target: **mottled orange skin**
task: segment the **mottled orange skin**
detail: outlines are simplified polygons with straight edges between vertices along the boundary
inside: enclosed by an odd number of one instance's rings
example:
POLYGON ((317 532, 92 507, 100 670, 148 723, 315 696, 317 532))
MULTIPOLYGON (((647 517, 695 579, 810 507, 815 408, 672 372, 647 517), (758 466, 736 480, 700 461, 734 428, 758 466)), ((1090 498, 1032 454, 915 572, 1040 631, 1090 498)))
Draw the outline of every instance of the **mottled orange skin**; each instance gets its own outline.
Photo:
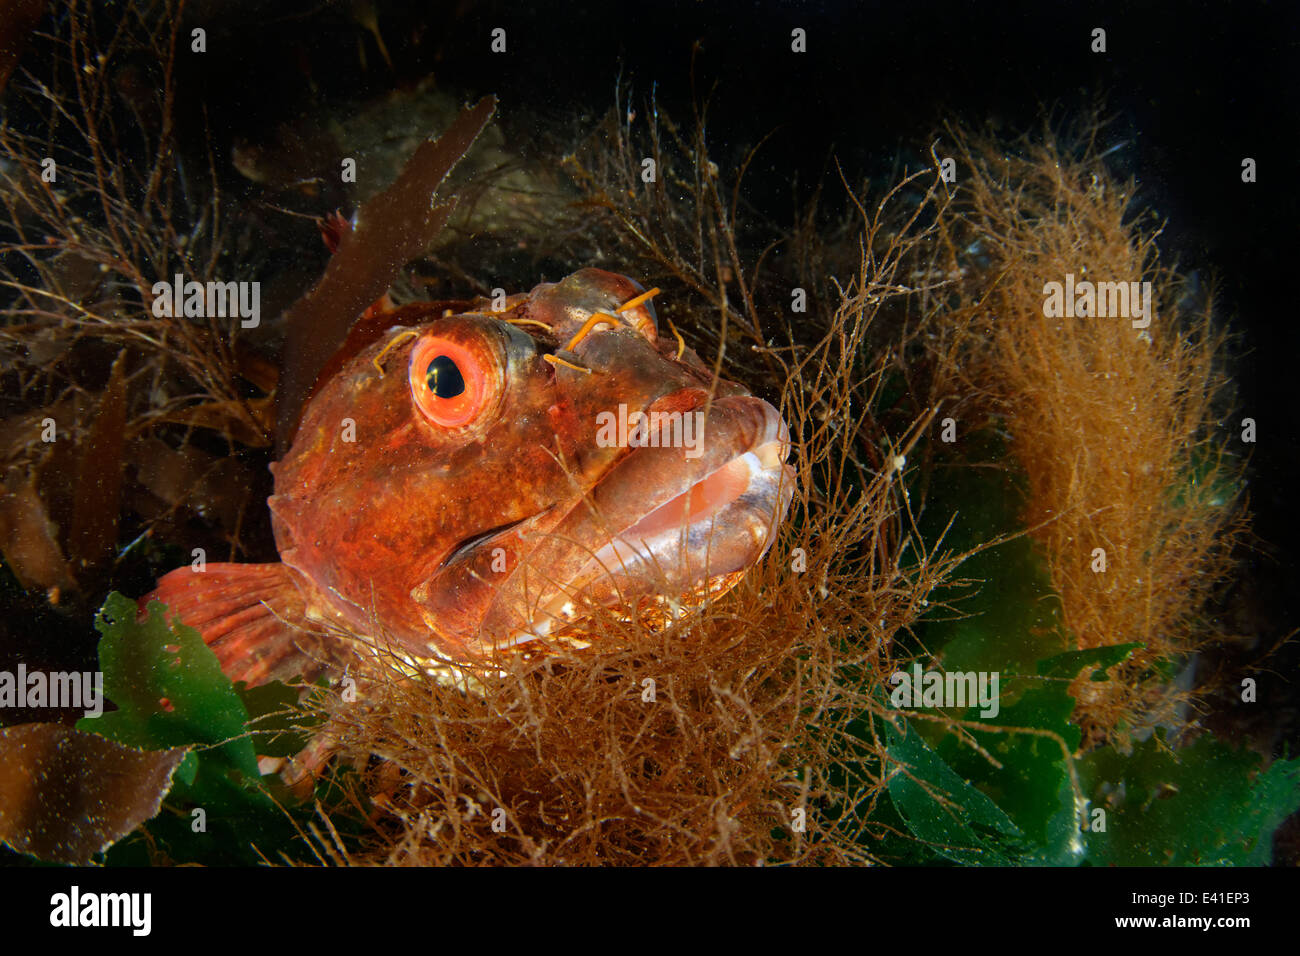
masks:
MULTIPOLYGON (((643 291, 630 278, 588 268, 507 301, 505 311, 436 316, 410 330, 395 327, 351 358, 314 392, 288 454, 274 466, 275 493, 269 501, 277 543, 284 566, 263 566, 292 581, 304 600, 297 626, 320 631, 326 623, 371 640, 386 641, 412 657, 462 660, 486 656, 498 649, 559 632, 590 603, 605 604, 659 594, 674 597, 751 565, 766 549, 793 493, 792 471, 772 458, 777 431, 785 437, 777 412, 734 383, 716 382, 695 354, 658 333, 652 305, 639 306, 594 329, 569 352, 560 351, 595 311, 610 314, 643 291), (745 492, 722 513, 646 548, 647 559, 591 562, 594 554, 643 517, 746 452, 762 445, 771 467, 751 477, 745 492), (449 429, 431 421, 414 402, 408 372, 412 354, 425 336, 438 336, 464 346, 491 380, 494 398, 473 423, 449 429), (679 448, 600 447, 598 414, 619 408, 691 411, 703 407, 713 386, 701 456, 692 459, 679 448), (513 524, 497 536, 456 552, 468 538, 513 524), (588 374, 545 360, 549 352, 592 371, 588 374)), ((179 580, 160 582, 160 597, 181 593, 179 580)), ((266 644, 260 637, 226 643, 232 648, 266 644)))

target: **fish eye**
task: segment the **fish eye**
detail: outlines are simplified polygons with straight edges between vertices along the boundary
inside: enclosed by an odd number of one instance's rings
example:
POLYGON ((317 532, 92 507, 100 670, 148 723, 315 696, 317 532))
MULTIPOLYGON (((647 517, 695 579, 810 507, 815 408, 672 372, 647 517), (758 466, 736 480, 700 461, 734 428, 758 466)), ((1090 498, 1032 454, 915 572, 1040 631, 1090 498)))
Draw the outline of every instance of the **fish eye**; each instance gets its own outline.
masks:
POLYGON ((429 334, 420 339, 411 350, 409 372, 409 384, 413 402, 428 420, 439 426, 451 428, 467 425, 476 419, 488 403, 493 389, 489 356, 482 355, 472 345, 447 336, 429 334))
POLYGON ((465 392, 464 379, 454 360, 446 355, 438 355, 428 365, 425 375, 427 387, 439 399, 451 399, 465 392))

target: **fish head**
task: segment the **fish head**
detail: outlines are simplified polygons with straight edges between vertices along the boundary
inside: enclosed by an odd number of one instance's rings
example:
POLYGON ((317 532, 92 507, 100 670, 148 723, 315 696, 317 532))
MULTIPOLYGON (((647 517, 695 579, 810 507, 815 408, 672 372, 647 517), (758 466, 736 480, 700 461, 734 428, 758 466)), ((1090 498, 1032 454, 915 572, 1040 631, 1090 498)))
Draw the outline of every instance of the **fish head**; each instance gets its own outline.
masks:
POLYGON ((676 338, 662 335, 653 305, 631 278, 586 269, 482 310, 435 316, 412 327, 390 329, 317 387, 288 454, 276 465, 272 515, 282 560, 310 582, 317 615, 359 633, 386 637, 412 656, 459 660, 483 658, 508 648, 575 633, 594 608, 681 609, 727 590, 766 552, 794 494, 788 431, 776 408, 734 383, 722 381, 676 338))

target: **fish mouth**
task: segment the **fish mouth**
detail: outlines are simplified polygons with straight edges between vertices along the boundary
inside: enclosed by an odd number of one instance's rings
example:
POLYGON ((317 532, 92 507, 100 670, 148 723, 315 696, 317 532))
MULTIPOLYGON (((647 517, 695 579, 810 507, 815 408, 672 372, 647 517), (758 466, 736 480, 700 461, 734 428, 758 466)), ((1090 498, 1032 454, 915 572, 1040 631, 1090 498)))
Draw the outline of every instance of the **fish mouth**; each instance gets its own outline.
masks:
MULTIPOLYGON (((626 569, 632 563, 650 561, 675 553, 680 556, 683 544, 701 532, 715 537, 721 524, 735 524, 730 512, 744 496, 773 502, 772 479, 783 477, 786 490, 792 495, 794 472, 785 462, 789 451, 789 432, 775 409, 763 401, 764 430, 754 447, 738 455, 659 506, 615 536, 592 557, 590 564, 610 573, 615 568, 626 569)), ((763 517, 761 510, 750 508, 748 529, 763 552, 770 543, 771 532, 779 521, 763 517)), ((716 568, 717 573, 726 573, 726 569, 716 568)))
POLYGON ((702 438, 693 449, 673 440, 668 426, 641 436, 641 446, 632 448, 546 538, 507 588, 500 594, 488 619, 512 605, 514 618, 498 648, 513 646, 560 633, 590 613, 592 606, 638 609, 653 616, 665 607, 675 612, 727 591, 768 550, 793 498, 796 472, 786 462, 790 447, 790 433, 776 408, 761 399, 748 395, 723 397, 681 413, 702 416, 702 438), (531 578, 531 600, 522 600, 531 578))

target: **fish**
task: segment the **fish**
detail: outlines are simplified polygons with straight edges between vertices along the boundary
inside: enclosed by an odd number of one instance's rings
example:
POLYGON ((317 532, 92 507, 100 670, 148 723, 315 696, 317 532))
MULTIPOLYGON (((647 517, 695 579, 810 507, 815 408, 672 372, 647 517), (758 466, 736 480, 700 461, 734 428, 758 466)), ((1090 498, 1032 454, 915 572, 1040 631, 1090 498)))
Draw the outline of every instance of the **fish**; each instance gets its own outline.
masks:
POLYGON ((718 377, 676 333, 662 334, 652 291, 624 275, 588 267, 522 295, 472 300, 460 310, 419 302, 368 314, 369 342, 353 336, 317 380, 287 453, 272 466, 275 492, 268 499, 279 562, 256 564, 200 562, 166 573, 139 605, 162 601, 173 617, 198 630, 232 681, 311 680, 338 667, 333 649, 355 638, 414 663, 483 661, 531 649, 590 644, 584 625, 601 608, 661 622, 725 593, 768 551, 796 492, 789 429, 776 408, 738 384, 718 377))

